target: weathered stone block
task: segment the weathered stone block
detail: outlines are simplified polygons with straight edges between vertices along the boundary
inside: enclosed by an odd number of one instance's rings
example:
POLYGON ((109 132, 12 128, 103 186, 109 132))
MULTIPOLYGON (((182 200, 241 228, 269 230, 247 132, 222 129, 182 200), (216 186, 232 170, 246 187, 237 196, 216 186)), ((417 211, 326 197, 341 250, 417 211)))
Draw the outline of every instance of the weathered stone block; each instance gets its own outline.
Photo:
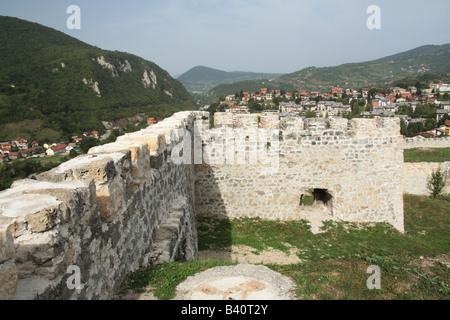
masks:
POLYGON ((15 253, 15 250, 13 238, 10 226, 6 225, 2 225, 4 226, 0 226, 0 264, 3 263, 13 257, 15 253))
POLYGON ((25 217, 25 219, 31 231, 36 233, 43 232, 47 231, 53 228, 57 223, 56 219, 57 219, 58 212, 56 208, 49 208, 41 210, 37 213, 29 214, 25 217))
POLYGON ((18 280, 17 269, 14 263, 11 261, 4 263, 0 264, 0 300, 10 300, 14 299, 16 292, 18 280))

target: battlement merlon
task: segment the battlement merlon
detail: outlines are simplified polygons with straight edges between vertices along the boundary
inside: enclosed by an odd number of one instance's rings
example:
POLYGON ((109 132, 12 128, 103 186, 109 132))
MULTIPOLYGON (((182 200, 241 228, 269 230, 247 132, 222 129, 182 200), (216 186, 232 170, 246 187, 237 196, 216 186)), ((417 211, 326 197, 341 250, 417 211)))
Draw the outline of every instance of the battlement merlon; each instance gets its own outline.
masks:
POLYGON ((278 129, 282 131, 301 131, 306 134, 316 135, 330 130, 337 131, 342 131, 345 135, 354 136, 400 136, 400 120, 397 118, 389 118, 377 117, 370 119, 357 118, 350 120, 343 118, 320 118, 280 117, 277 115, 239 114, 226 113, 215 113, 214 118, 215 128, 234 127, 234 128, 251 129, 257 128, 264 129, 278 129))
POLYGON ((173 114, 173 116, 162 121, 156 124, 136 132, 126 134, 117 138, 115 142, 108 144, 91 148, 88 154, 100 154, 128 150, 132 152, 133 163, 141 155, 145 156, 148 154, 152 155, 162 154, 167 151, 169 154, 173 147, 179 144, 183 139, 184 131, 188 128, 193 128, 196 122, 209 122, 209 113, 202 111, 184 111, 173 114), (139 150, 144 152, 138 152, 139 150))

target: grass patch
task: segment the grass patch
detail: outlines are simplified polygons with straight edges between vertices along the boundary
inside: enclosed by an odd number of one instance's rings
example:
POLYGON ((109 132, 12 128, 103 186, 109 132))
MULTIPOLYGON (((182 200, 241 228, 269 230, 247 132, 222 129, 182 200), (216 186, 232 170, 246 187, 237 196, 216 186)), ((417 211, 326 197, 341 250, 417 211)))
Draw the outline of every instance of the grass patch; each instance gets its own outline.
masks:
POLYGON ((388 259, 381 257, 368 257, 354 260, 325 260, 327 261, 283 266, 269 265, 269 267, 294 280, 297 285, 295 292, 299 299, 312 300, 448 300, 450 296, 450 275, 449 268, 441 264, 437 264, 432 270, 428 271, 412 266, 406 262, 388 259), (376 265, 380 267, 381 290, 371 290, 367 288, 367 281, 370 276, 367 272, 369 265, 376 265))
POLYGON ((308 190, 308 194, 304 195, 302 199, 302 204, 305 206, 310 206, 314 203, 314 199, 313 190, 308 190))
POLYGON ((405 238, 411 239, 411 242, 417 246, 421 246, 425 250, 419 254, 424 256, 441 255, 439 254, 450 253, 450 210, 450 195, 439 196, 435 199, 422 196, 404 195, 405 221, 405 238))
POLYGON ((404 149, 404 162, 441 162, 450 161, 450 148, 418 148, 414 149, 404 149))
POLYGON ((60 139, 60 134, 56 130, 49 128, 42 128, 42 120, 36 119, 38 120, 25 120, 18 122, 5 124, 0 126, 0 139, 6 141, 17 139, 18 137, 22 137, 28 140, 33 139, 42 141, 45 140, 48 142, 53 141, 60 139))
MULTIPOLYGON (((199 229, 203 231, 199 233, 199 250, 229 251, 232 246, 247 246, 253 248, 258 252, 271 248, 288 253, 291 247, 297 247, 299 259, 310 261, 319 261, 333 259, 350 259, 356 256, 366 256, 374 254, 378 256, 388 256, 416 258, 425 255, 441 254, 450 251, 448 240, 448 232, 445 227, 439 228, 438 232, 423 234, 421 222, 430 224, 430 228, 436 230, 433 226, 443 225, 450 223, 448 215, 441 215, 437 214, 438 222, 432 217, 428 217, 418 223, 412 223, 407 230, 407 234, 402 234, 390 225, 383 223, 359 225, 353 223, 335 222, 329 221, 324 224, 323 233, 317 234, 311 233, 310 228, 306 221, 299 221, 283 222, 249 218, 217 221, 211 218, 199 221, 199 229), (210 232, 203 232, 207 228, 210 232)), ((441 198, 438 206, 441 213, 445 210, 446 198, 441 198)), ((416 219, 423 216, 417 215, 416 219)), ((413 210, 412 214, 416 214, 413 210)))
POLYGON ((50 165, 54 167, 58 166, 63 163, 71 159, 66 155, 65 156, 59 155, 55 155, 57 156, 48 156, 35 158, 29 159, 31 160, 39 163, 42 165, 50 165))
POLYGON ((310 229, 306 221, 295 221, 283 223, 276 221, 270 221, 259 219, 247 218, 228 220, 212 218, 202 218, 199 222, 199 250, 230 251, 232 246, 237 246, 242 245, 254 248, 256 253, 264 250, 268 248, 273 248, 285 252, 289 252, 289 247, 285 243, 292 244, 298 239, 308 239, 311 234, 310 229))
MULTIPOLYGON (((400 233, 390 225, 385 223, 365 224, 326 222, 323 227, 323 233, 313 234, 306 221, 283 222, 249 218, 228 220, 213 218, 203 218, 198 221, 199 241, 199 250, 230 251, 232 246, 248 246, 259 252, 272 248, 288 253, 292 247, 296 248, 297 255, 304 262, 296 264, 265 264, 270 268, 293 279, 297 285, 295 293, 299 299, 324 300, 446 300, 450 299, 450 268, 439 260, 448 261, 450 254, 450 211, 450 196, 441 196, 435 199, 422 196, 404 195, 405 233, 400 233), (370 265, 379 266, 381 273, 381 290, 368 290, 367 281, 371 274, 366 273, 370 265)), ((155 295, 161 299, 172 299, 177 285, 189 276, 218 265, 236 264, 231 261, 207 261, 174 262, 155 268, 144 269, 130 275, 127 288, 139 290, 149 285, 156 287, 155 295)))

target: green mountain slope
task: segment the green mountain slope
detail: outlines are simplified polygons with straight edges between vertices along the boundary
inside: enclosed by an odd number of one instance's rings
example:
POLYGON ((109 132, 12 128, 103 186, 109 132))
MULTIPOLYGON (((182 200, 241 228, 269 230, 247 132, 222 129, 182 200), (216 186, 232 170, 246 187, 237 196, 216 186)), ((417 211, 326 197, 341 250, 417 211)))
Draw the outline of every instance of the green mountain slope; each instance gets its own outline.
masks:
POLYGON ((26 119, 42 122, 41 129, 50 128, 66 136, 88 130, 103 131, 102 122, 132 116, 138 113, 146 113, 157 118, 163 118, 181 110, 193 109, 195 105, 189 93, 178 80, 173 79, 169 74, 154 63, 128 53, 102 50, 73 38, 63 33, 47 27, 15 18, 0 16, 0 119, 0 131, 6 124, 20 122, 26 119))
POLYGON ((207 93, 212 88, 221 84, 230 84, 236 82, 269 78, 278 78, 281 74, 260 73, 246 72, 241 71, 227 72, 203 66, 197 66, 178 77, 178 79, 191 93, 207 93))
POLYGON ((332 67, 322 67, 324 68, 311 67, 292 73, 284 75, 271 81, 265 80, 259 80, 252 83, 235 83, 231 85, 221 85, 210 90, 208 94, 212 98, 229 94, 234 94, 237 88, 241 85, 240 90, 251 90, 251 88, 266 87, 270 89, 278 89, 282 88, 286 90, 313 91, 328 91, 334 87, 354 88, 356 89, 371 85, 381 86, 390 84, 399 79, 429 73, 441 74, 444 73, 450 73, 450 44, 438 46, 424 46, 405 52, 372 61, 357 63, 350 63, 332 67))

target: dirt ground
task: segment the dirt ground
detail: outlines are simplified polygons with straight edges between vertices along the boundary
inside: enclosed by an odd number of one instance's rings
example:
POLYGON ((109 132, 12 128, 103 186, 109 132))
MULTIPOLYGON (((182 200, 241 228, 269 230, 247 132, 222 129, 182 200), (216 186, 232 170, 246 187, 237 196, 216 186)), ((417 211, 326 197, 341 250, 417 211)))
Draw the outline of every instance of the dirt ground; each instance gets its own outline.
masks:
POLYGON ((302 262, 296 254, 296 248, 291 247, 289 255, 281 251, 273 249, 262 251, 264 252, 256 252, 253 248, 245 246, 234 246, 231 248, 231 252, 218 252, 210 250, 207 250, 199 252, 199 259, 223 260, 232 262, 237 261, 240 263, 250 263, 257 264, 261 263, 268 264, 294 264, 302 262))
POLYGON ((428 257, 422 257, 411 262, 410 265, 422 268, 427 272, 430 272, 430 268, 432 268, 438 262, 443 264, 450 268, 450 254, 444 254, 437 257, 432 258, 428 257))

